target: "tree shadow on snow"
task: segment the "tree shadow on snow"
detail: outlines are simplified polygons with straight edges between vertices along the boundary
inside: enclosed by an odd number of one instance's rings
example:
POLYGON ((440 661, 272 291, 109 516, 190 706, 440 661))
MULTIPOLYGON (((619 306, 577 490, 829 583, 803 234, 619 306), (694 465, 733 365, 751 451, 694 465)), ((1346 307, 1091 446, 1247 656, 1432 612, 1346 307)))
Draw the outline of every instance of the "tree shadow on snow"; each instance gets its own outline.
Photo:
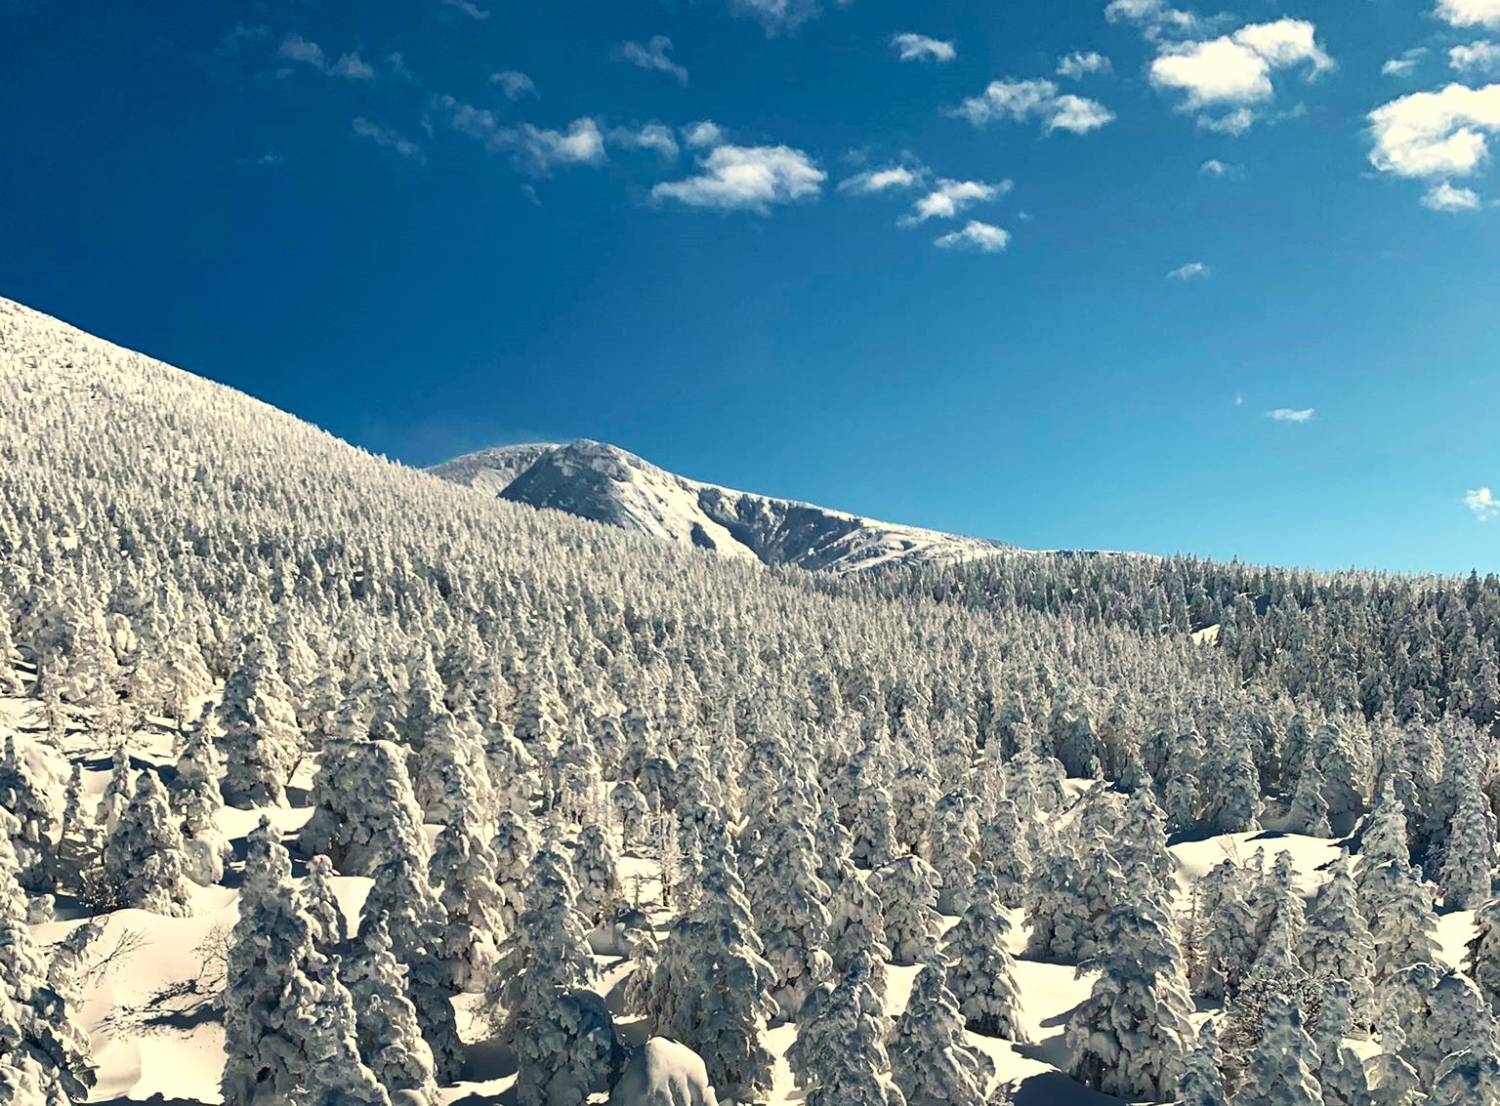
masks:
POLYGON ((1123 1100, 1085 1088, 1059 1072, 1049 1072, 1030 1077, 1018 1085, 1013 1096, 1013 1106, 1119 1106, 1123 1100))
POLYGON ((203 1106, 202 1100, 174 1098, 169 1099, 158 1093, 146 1099, 138 1099, 122 1096, 105 1100, 94 1100, 91 1106, 203 1106))
POLYGON ((517 1061, 514 1050, 493 1040, 477 1041, 467 1046, 462 1074, 465 1081, 484 1082, 501 1078, 517 1073, 517 1061))

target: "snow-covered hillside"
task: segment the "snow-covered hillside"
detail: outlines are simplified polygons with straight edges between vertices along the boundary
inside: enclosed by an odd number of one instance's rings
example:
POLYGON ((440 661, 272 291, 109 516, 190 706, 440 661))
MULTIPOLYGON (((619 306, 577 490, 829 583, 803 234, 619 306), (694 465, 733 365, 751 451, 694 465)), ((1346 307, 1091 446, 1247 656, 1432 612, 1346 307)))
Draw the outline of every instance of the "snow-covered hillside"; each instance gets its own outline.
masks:
POLYGON ((841 573, 884 567, 940 564, 993 555, 1002 545, 994 542, 872 520, 826 508, 737 491, 672 474, 616 446, 581 439, 566 445, 513 445, 469 454, 430 469, 433 474, 509 500, 561 511, 673 542, 715 550, 725 556, 841 573))
POLYGON ((1095 558, 1006 552, 894 574, 767 572, 754 560, 483 495, 364 453, 268 406, 0 299, 0 1103, 132 1102, 245 1106, 793 1106, 1122 1106, 1499 1106, 1500 900, 1494 893, 1500 766, 1500 580, 1309 574, 1177 558, 1095 558))

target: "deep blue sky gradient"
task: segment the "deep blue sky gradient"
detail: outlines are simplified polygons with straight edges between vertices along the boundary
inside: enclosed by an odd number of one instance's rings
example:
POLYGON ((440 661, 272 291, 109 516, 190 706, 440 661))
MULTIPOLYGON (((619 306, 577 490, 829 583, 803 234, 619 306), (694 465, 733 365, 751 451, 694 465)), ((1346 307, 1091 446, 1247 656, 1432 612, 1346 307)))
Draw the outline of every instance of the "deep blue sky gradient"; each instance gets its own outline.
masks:
MULTIPOLYGON (((1311 18, 1337 69, 1313 82, 1277 73, 1276 118, 1236 137, 1207 133, 1143 75, 1153 52, 1137 28, 1105 21, 1102 3, 853 1, 774 37, 718 0, 490 1, 483 21, 436 1, 96 4, 0 0, 0 292, 101 335, 254 394, 367 448, 423 465, 490 443, 585 436, 614 442, 688 476, 1038 548, 1078 546, 1185 552, 1309 566, 1500 571, 1500 518, 1483 523, 1463 505, 1466 490, 1500 483, 1500 209, 1441 214, 1418 205, 1423 186, 1371 171, 1365 113, 1395 96, 1448 82, 1443 50, 1484 35, 1451 30, 1411 3, 1285 4, 1240 0, 1226 26, 1287 16, 1311 18), (789 144, 830 175, 819 197, 759 213, 694 211, 650 199, 653 183, 690 176, 698 153, 684 148, 675 164, 611 147, 607 164, 534 173, 452 129, 435 99, 444 95, 491 110, 503 123, 558 128, 585 114, 615 125, 714 119, 743 145, 789 144), (858 169, 852 150, 879 166, 910 152, 938 176, 1015 183, 1004 200, 965 213, 1011 231, 1001 255, 938 250, 932 239, 953 224, 897 227, 913 196, 843 196, 834 185, 858 169), (942 112, 998 77, 1044 77, 1073 49, 1106 53, 1115 71, 1068 88, 1106 103, 1116 122, 1082 137, 1004 122, 979 130, 942 112), (277 45, 291 32, 374 65, 373 81, 342 80, 276 60, 277 45), (620 62, 617 45, 668 34, 688 84, 620 62), (902 30, 954 41, 960 54, 950 65, 898 64, 887 41, 902 30), (353 133, 356 116, 404 133, 422 152, 407 158, 353 133), (529 73, 541 96, 510 103, 487 78, 502 68, 529 73), (1433 52, 1403 81, 1380 75, 1382 60, 1423 44, 1433 52), (1195 259, 1212 268, 1208 281, 1169 281, 1167 271, 1195 259), (1236 180, 1199 175, 1208 157, 1243 167, 1236 180), (1278 407, 1317 409, 1303 425, 1265 418, 1278 407), (266 28, 259 39, 225 44, 235 25, 266 28), (416 79, 400 77, 385 58, 397 50, 416 79)), ((1488 168, 1466 183, 1493 201, 1500 175, 1488 168)))

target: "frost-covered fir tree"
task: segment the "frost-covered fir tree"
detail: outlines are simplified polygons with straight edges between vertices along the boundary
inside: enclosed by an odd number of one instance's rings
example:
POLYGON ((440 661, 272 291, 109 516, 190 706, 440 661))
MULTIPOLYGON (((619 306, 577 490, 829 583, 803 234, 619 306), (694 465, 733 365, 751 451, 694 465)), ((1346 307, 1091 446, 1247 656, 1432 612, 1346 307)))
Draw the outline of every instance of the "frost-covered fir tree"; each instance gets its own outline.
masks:
POLYGON ((1210 1000, 1223 1000, 1235 991, 1257 955, 1256 918, 1244 895, 1245 873, 1233 861, 1226 859, 1212 869, 1199 885, 1194 921, 1198 928, 1196 940, 1196 962, 1190 967, 1194 993, 1210 1000))
POLYGON ((1007 948, 1011 927, 1001 905, 992 875, 986 866, 975 881, 970 906, 944 937, 943 957, 947 964, 946 984, 956 998, 967 1029, 986 1036, 1003 1037, 1023 1044, 1027 1039, 1019 1017, 1019 996, 1014 977, 1014 962, 1007 948))
POLYGON ((224 804, 218 781, 222 770, 216 750, 203 727, 197 727, 186 739, 178 758, 170 795, 171 806, 179 822, 183 839, 183 870, 189 879, 202 886, 210 886, 222 880, 226 864, 232 856, 232 849, 218 822, 218 815, 224 804))
POLYGON ((1228 1106, 1229 1099, 1221 1071, 1222 1064, 1215 1021, 1210 1018, 1205 1020, 1199 1031, 1195 1047, 1189 1052, 1184 1062, 1182 1073, 1177 1082, 1174 1106, 1228 1106))
POLYGON ((1132 792, 1126 802, 1114 850, 1115 859, 1128 882, 1138 886, 1148 885, 1163 894, 1175 890, 1174 873, 1177 864, 1167 847, 1165 816, 1148 787, 1141 787, 1132 792))
POLYGON ((885 964, 891 954, 885 943, 884 909, 878 893, 870 885, 869 877, 855 868, 850 860, 842 860, 829 906, 828 951, 832 959, 834 979, 843 980, 857 959, 870 960, 870 985, 880 994, 884 993, 886 975, 885 964))
POLYGON ((1102 920, 1101 953, 1096 965, 1101 971, 1088 998, 1071 1013, 1064 1039, 1069 1073, 1086 1087, 1132 1099, 1168 1100, 1174 1090, 1193 1037, 1184 965, 1171 916, 1145 896, 1127 894, 1123 902, 1102 920))
POLYGON ((458 989, 454 965, 443 958, 446 914, 427 876, 425 857, 413 843, 399 839, 392 842, 393 852, 374 872, 374 882, 364 905, 361 928, 373 919, 385 916, 394 954, 407 970, 407 990, 416 1012, 423 1036, 432 1052, 438 1080, 451 1082, 460 1071, 463 1052, 451 999, 458 989))
MULTIPOLYGON (((428 853, 427 840, 422 832, 422 814, 416 802, 402 750, 390 740, 346 740, 342 733, 326 743, 312 789, 313 813, 299 834, 298 847, 306 855, 326 854, 340 873, 352 876, 372 876, 379 865, 396 850, 410 850, 425 867, 428 853)), ((393 734, 383 723, 376 722, 371 737, 393 734)))
POLYGON ((580 1102, 608 1070, 614 1030, 605 1010, 602 1014, 589 997, 580 997, 595 976, 583 921, 576 911, 577 887, 568 860, 557 841, 555 825, 529 865, 524 892, 525 906, 505 946, 485 998, 503 1038, 515 1045, 525 1082, 518 1085, 518 1100, 525 1106, 542 1106, 565 1087, 581 1088, 580 1102))
POLYGON ((760 859, 747 882, 747 889, 757 907, 756 919, 762 954, 776 974, 772 995, 785 1018, 796 1019, 809 994, 831 976, 833 965, 827 949, 831 919, 825 904, 831 891, 817 876, 814 838, 808 804, 799 799, 788 804, 765 831, 757 847, 760 859))
POLYGON ((461 991, 482 992, 498 960, 498 945, 503 936, 502 893, 495 881, 496 860, 477 810, 472 803, 457 808, 436 839, 429 867, 429 878, 446 914, 440 956, 454 969, 454 983, 461 991))
POLYGON ((1500 1010, 1500 899, 1492 899, 1479 909, 1475 918, 1476 933, 1469 943, 1464 968, 1481 990, 1492 1010, 1500 1010))
POLYGON ((1500 1100, 1500 1063, 1491 1051, 1472 1049, 1451 1054, 1444 1059, 1434 1076, 1431 1093, 1427 1100, 1428 1106, 1495 1106, 1500 1100))
POLYGON ((1461 781, 1457 803, 1441 852, 1441 862, 1436 876, 1445 907, 1449 910, 1477 909, 1491 896, 1491 879, 1496 857, 1495 817, 1481 789, 1479 779, 1469 775, 1461 781))
POLYGON ((914 982, 906 1010, 898 1020, 890 1051, 892 1079, 910 1106, 984 1106, 988 1084, 995 1072, 991 1058, 970 1046, 964 1038, 964 1022, 954 997, 945 984, 946 970, 940 959, 925 963, 914 982))
POLYGON ((226 1106, 298 1106, 311 1062, 309 1043, 317 987, 307 972, 315 953, 311 924, 292 881, 290 859, 267 819, 263 818, 247 840, 247 854, 237 920, 230 937, 223 1004, 226 1060, 220 1088, 226 1106))
POLYGON ((317 994, 309 1012, 311 1025, 306 1044, 308 1063, 305 1080, 306 1089, 298 1100, 316 1106, 391 1106, 391 1099, 370 1068, 362 1062, 357 1042, 356 1015, 351 994, 337 979, 339 963, 336 957, 331 963, 319 954, 314 954, 317 994))
POLYGON ((1024 905, 1031 883, 1031 857, 1021 819, 1015 803, 1010 797, 997 799, 989 816, 981 821, 979 854, 991 869, 1001 901, 1007 908, 1018 908, 1024 905))
POLYGON ((225 759, 222 789, 225 799, 230 805, 243 808, 286 805, 285 787, 302 753, 302 742, 289 690, 278 674, 274 652, 263 639, 250 635, 243 644, 237 666, 225 682, 218 720, 224 734, 219 743, 225 759))
POLYGON ((11 814, 12 844, 20 866, 20 882, 28 891, 39 894, 50 892, 58 876, 53 838, 56 818, 51 801, 44 788, 40 786, 26 758, 18 748, 15 734, 6 735, 0 759, 0 809, 11 814))
POLYGON ((896 855, 896 833, 894 823, 892 796, 886 788, 876 786, 860 793, 856 805, 851 831, 854 839, 852 851, 855 862, 869 869, 877 869, 892 861, 896 855))
POLYGON ((314 947, 324 956, 333 955, 348 940, 348 922, 339 902, 332 881, 335 872, 327 856, 318 855, 310 858, 306 882, 302 891, 303 903, 311 924, 314 947))
POLYGON ((191 888, 184 872, 184 843, 166 793, 154 771, 144 771, 138 775, 134 795, 105 841, 103 856, 104 877, 119 906, 139 909, 180 917, 191 913, 191 888))
POLYGON ((415 1009, 407 995, 407 969, 393 956, 386 918, 382 915, 363 923, 350 958, 341 964, 340 979, 348 988, 354 1000, 359 1053, 394 1102, 407 1106, 436 1106, 438 1099, 432 1051, 422 1036, 415 1009))
POLYGON ((1425 1099, 1416 1070, 1402 1055, 1405 1047, 1405 1036, 1401 1028, 1399 1015, 1394 1008, 1388 1007, 1380 1011, 1378 1032, 1381 1050, 1366 1062, 1367 1081, 1371 1089, 1369 1106, 1418 1106, 1425 1099))
POLYGON ((580 829, 574 856, 574 870, 577 876, 579 897, 575 907, 591 927, 615 916, 624 907, 625 897, 618 873, 618 862, 613 844, 604 828, 596 823, 588 823, 580 829))
POLYGON ((1234 1098, 1235 1106, 1321 1106, 1324 1100, 1315 1072, 1318 1062, 1318 1055, 1312 1040, 1304 1030, 1302 1012, 1298 1002, 1276 995, 1267 1004, 1259 1040, 1250 1056, 1245 1078, 1234 1098))
POLYGON ((1067 962, 1079 960, 1085 937, 1084 931, 1095 912, 1094 905, 1085 901, 1083 866, 1070 841, 1060 840, 1049 828, 1039 839, 1044 845, 1034 855, 1033 886, 1026 916, 1031 928, 1027 954, 1038 959, 1067 962))
POLYGON ((1325 781, 1317 757, 1310 752, 1303 761, 1297 784, 1286 820, 1286 831, 1320 837, 1332 836, 1332 831, 1328 817, 1328 804, 1324 791, 1325 781))
POLYGON ((876 990, 870 985, 870 958, 857 957, 836 987, 831 989, 821 1001, 808 1003, 807 1021, 787 1055, 799 1082, 805 1089, 808 1106, 905 1106, 905 1098, 889 1078, 890 1061, 885 1045, 887 1026, 876 990))
POLYGON ((122 744, 115 748, 112 758, 111 774, 99 799, 95 821, 103 827, 106 835, 112 833, 120 817, 129 803, 133 790, 133 774, 127 748, 122 744))
POLYGON ((522 889, 526 878, 526 872, 537 850, 538 842, 527 820, 513 810, 503 810, 497 815, 494 834, 490 846, 495 859, 494 880, 500 892, 499 917, 499 931, 502 936, 512 931, 524 906, 522 889))
POLYGON ((9 1078, 11 1099, 18 1106, 54 1106, 85 1101, 96 1079, 89 1055, 89 1042, 67 990, 51 973, 28 927, 27 898, 19 883, 19 863, 9 841, 14 819, 0 809, 0 1069, 10 1073, 0 1080, 1 1088, 9 1078))
POLYGON ((1362 910, 1373 927, 1376 914, 1402 881, 1411 861, 1406 810, 1396 795, 1391 781, 1388 777, 1383 785, 1376 807, 1369 816, 1362 832, 1358 865, 1355 872, 1355 881, 1362 910))
POLYGON ((896 964, 926 963, 935 952, 940 923, 936 910, 939 879, 930 865, 916 855, 908 855, 883 866, 870 875, 870 884, 882 902, 885 925, 885 942, 896 964))
POLYGON ((1315 1074, 1321 1089, 1325 1106, 1368 1106, 1369 1086, 1361 1057, 1344 1041, 1354 1030, 1350 986, 1342 979, 1327 977, 1324 981, 1318 1020, 1314 1038, 1319 1061, 1315 1074))
POLYGON ((1219 833, 1245 832, 1259 828, 1259 815, 1261 807, 1259 775, 1256 768, 1249 729, 1244 724, 1235 724, 1209 761, 1215 766, 1208 783, 1209 791, 1208 810, 1203 821, 1219 833))
POLYGON ((609 791, 609 804, 614 823, 618 826, 624 851, 629 854, 644 845, 647 833, 647 821, 650 811, 644 796, 634 782, 627 778, 617 782, 609 791))
POLYGON ((973 807, 973 798, 966 791, 950 791, 939 799, 934 810, 930 860, 940 882, 937 905, 939 912, 948 915, 961 915, 969 905, 976 869, 972 858, 978 849, 978 829, 973 807))
POLYGON ((1439 947, 1436 937, 1437 921, 1427 887, 1421 880, 1419 870, 1411 865, 1393 861, 1386 865, 1386 875, 1378 906, 1369 922, 1375 949, 1375 977, 1377 984, 1399 970, 1414 963, 1432 963, 1438 958, 1439 947))
POLYGON ((83 790, 81 765, 76 761, 71 764, 69 778, 65 791, 63 817, 55 852, 58 867, 58 886, 73 890, 92 903, 98 899, 97 891, 102 883, 99 870, 103 846, 103 832, 90 811, 83 790))
POLYGON ((1318 890, 1301 936, 1298 951, 1303 966, 1311 975, 1343 980, 1349 991, 1351 1035, 1363 1035, 1373 1024, 1374 941, 1359 908, 1357 895, 1346 857, 1342 856, 1333 866, 1330 877, 1318 890))
POLYGON ((779 1011, 770 993, 775 974, 761 954, 751 911, 723 828, 712 826, 706 844, 697 902, 690 911, 674 921, 654 971, 650 1006, 658 1033, 688 1045, 702 1056, 713 1084, 723 1094, 752 1099, 769 1091, 772 1081, 772 1058, 763 1041, 768 1023, 779 1011))

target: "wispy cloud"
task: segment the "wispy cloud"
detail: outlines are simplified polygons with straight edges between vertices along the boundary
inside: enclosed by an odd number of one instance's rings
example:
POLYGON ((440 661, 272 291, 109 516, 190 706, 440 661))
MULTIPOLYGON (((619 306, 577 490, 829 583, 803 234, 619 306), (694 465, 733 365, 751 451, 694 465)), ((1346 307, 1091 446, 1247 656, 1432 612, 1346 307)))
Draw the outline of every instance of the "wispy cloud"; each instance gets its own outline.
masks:
POLYGON ((1312 420, 1316 413, 1314 408, 1297 409, 1287 408, 1277 408, 1265 412, 1265 417, 1273 421, 1294 424, 1304 424, 1312 420))
POLYGON ((446 113, 453 129, 479 142, 491 151, 510 153, 517 167, 524 171, 544 176, 559 167, 598 165, 607 160, 604 133, 598 122, 589 116, 576 119, 564 130, 541 128, 529 123, 502 125, 491 111, 456 100, 451 94, 433 98, 432 107, 446 113))
POLYGON ((671 39, 663 35, 655 35, 644 44, 633 41, 624 42, 616 49, 618 57, 641 69, 669 74, 683 87, 688 84, 689 74, 687 69, 673 61, 667 54, 673 48, 671 39))
POLYGON ((1455 27, 1483 26, 1500 29, 1500 0, 1438 0, 1436 11, 1437 16, 1455 27))
POLYGON ((453 10, 470 19, 478 21, 488 20, 491 14, 489 10, 481 8, 471 0, 442 0, 442 4, 445 8, 453 10))
POLYGON ((844 179, 838 185, 838 191, 858 195, 868 195, 903 190, 916 186, 924 179, 925 173, 919 166, 915 168, 902 165, 897 165, 864 171, 844 179))
POLYGON ((1111 61, 1101 53, 1091 52, 1072 52, 1059 60, 1056 70, 1057 75, 1074 80, 1080 80, 1090 75, 1108 73, 1112 71, 1111 61))
POLYGON ((916 201, 912 213, 901 220, 903 225, 915 225, 934 218, 945 219, 954 217, 975 204, 992 202, 1010 191, 1013 183, 1007 180, 995 184, 979 181, 943 179, 937 182, 935 187, 916 201))
POLYGON ((821 13, 821 7, 816 0, 729 0, 730 11, 754 18, 760 22, 768 37, 792 30, 821 13))
POLYGON ((1210 267, 1202 261, 1191 261, 1169 271, 1166 275, 1168 279, 1184 282, 1209 279, 1212 275, 1210 267))
POLYGON ((723 144, 727 141, 727 134, 718 124, 707 120, 702 120, 687 125, 681 128, 684 143, 691 148, 707 148, 723 144))
POLYGON ((655 122, 633 127, 613 127, 608 134, 608 142, 626 149, 652 151, 665 160, 675 160, 679 154, 679 146, 672 128, 660 123, 655 122))
POLYGON ((986 253, 999 253, 1006 249, 1010 240, 1010 233, 1002 228, 972 219, 962 229, 945 234, 934 240, 934 245, 943 249, 970 249, 986 253))
POLYGON ((538 91, 532 78, 525 73, 513 70, 505 70, 491 74, 490 81, 499 87, 507 99, 514 102, 526 97, 538 97, 538 91))
POLYGON ((1403 78, 1408 76, 1415 71, 1418 65, 1428 52, 1425 47, 1415 47, 1405 51, 1401 54, 1387 60, 1383 63, 1381 71, 1384 76, 1403 78))
POLYGON ((659 183, 652 190, 653 199, 674 201, 690 207, 726 211, 745 210, 765 215, 772 206, 817 197, 827 176, 803 151, 786 146, 755 146, 718 145, 700 160, 702 172, 683 180, 659 183))
POLYGON ((957 55, 956 46, 950 41, 940 40, 920 34, 907 32, 894 35, 890 42, 900 61, 935 62, 942 63, 954 60, 957 55))
POLYGON ((1483 486, 1479 488, 1466 491, 1463 501, 1465 505, 1479 522, 1486 522, 1500 516, 1500 499, 1497 499, 1488 486, 1483 486))
POLYGON ((1466 44, 1455 45, 1449 50, 1448 55, 1450 67, 1455 71, 1462 74, 1477 73, 1487 73, 1500 71, 1500 44, 1482 40, 1466 44))
POLYGON ((284 38, 277 51, 277 55, 283 60, 307 66, 327 75, 352 80, 370 80, 375 76, 373 68, 362 59, 357 51, 342 54, 330 64, 322 46, 293 32, 284 38))
POLYGON ((1461 212, 1478 210, 1481 205, 1480 199, 1476 192, 1468 188, 1455 186, 1447 181, 1440 181, 1429 188, 1420 201, 1423 206, 1431 210, 1442 212, 1461 212))
POLYGON ((1045 132, 1061 130, 1083 135, 1104 126, 1114 120, 1114 114, 1099 102, 1070 94, 1060 94, 1058 86, 1050 80, 1006 80, 992 81, 981 95, 964 100, 951 114, 965 119, 975 126, 1003 120, 1018 121, 1040 120, 1045 132))
POLYGON ((421 162, 425 160, 425 155, 419 146, 398 131, 375 122, 363 116, 353 119, 352 128, 355 134, 368 139, 377 145, 393 151, 403 157, 421 162))
POLYGON ((1201 176, 1222 179, 1238 179, 1244 176, 1243 166, 1232 163, 1228 163, 1218 159, 1208 159, 1201 164, 1198 171, 1201 176))
POLYGON ((1300 67, 1311 78, 1332 69, 1335 64, 1317 41, 1315 25, 1304 20, 1282 19, 1270 23, 1252 24, 1213 39, 1163 45, 1148 69, 1149 80, 1158 89, 1184 93, 1183 110, 1202 113, 1199 120, 1210 128, 1237 132, 1255 122, 1253 107, 1271 100, 1276 93, 1271 74, 1280 70, 1300 67), (1213 112, 1228 113, 1216 117, 1213 112))
POLYGON ((1147 38, 1153 41, 1169 37, 1178 38, 1190 35, 1201 29, 1201 23, 1192 13, 1172 7, 1163 0, 1113 0, 1105 8, 1106 19, 1110 22, 1132 24, 1140 28, 1147 38))

